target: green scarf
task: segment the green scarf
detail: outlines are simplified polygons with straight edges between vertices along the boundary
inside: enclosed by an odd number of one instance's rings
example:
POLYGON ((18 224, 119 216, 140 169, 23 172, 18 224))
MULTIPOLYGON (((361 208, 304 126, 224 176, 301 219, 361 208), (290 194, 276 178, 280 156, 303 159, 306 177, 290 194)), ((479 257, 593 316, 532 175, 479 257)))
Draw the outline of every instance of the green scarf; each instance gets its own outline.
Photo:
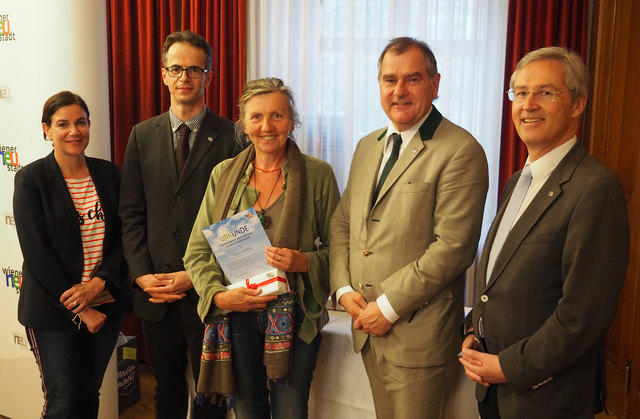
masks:
MULTIPOLYGON (((219 315, 210 323, 206 323, 197 392, 211 397, 210 402, 220 404, 232 395, 233 389, 233 376, 231 360, 230 322, 228 315, 219 315)), ((273 246, 298 250, 299 234, 304 188, 304 159, 296 143, 289 139, 286 145, 288 172, 284 179, 283 186, 286 191, 281 218, 276 233, 273 246)), ((227 218, 232 199, 242 178, 255 157, 255 147, 251 145, 232 160, 230 164, 221 172, 219 184, 216 184, 216 204, 213 214, 212 224, 227 218)), ((273 381, 287 377, 291 368, 290 345, 284 344, 274 345, 274 340, 283 338, 266 334, 265 339, 265 352, 264 361, 268 379, 267 386, 273 381)), ((291 316, 294 303, 293 293, 288 293, 269 303, 267 310, 272 310, 277 314, 287 314, 291 316)), ((289 284, 295 284, 295 276, 287 273, 289 284)), ((288 335, 293 339, 293 329, 288 335)))

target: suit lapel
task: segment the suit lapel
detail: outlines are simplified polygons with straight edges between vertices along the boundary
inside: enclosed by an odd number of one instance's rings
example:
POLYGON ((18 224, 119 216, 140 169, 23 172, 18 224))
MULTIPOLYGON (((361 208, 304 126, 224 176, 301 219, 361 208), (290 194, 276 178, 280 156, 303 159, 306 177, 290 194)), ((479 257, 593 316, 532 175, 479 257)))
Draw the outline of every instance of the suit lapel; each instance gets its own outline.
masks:
MULTIPOLYGON (((550 205, 559 197, 562 191, 559 183, 551 176, 535 197, 521 216, 514 225, 512 229, 509 233, 496 260, 487 289, 492 285, 508 263, 527 235, 536 223, 542 216, 550 205)), ((493 232, 492 243, 495 236, 495 232, 493 232)), ((502 213, 505 213, 503 208, 502 213)))
MULTIPOLYGON (((51 180, 52 184, 52 189, 55 193, 56 196, 60 197, 60 201, 55 200, 62 203, 60 207, 51 209, 49 210, 58 212, 61 216, 65 218, 65 222, 76 234, 72 236, 74 237, 80 238, 80 229, 78 219, 78 214, 63 176, 52 152, 46 159, 46 169, 48 173, 47 178, 51 180)), ((79 240, 74 245, 82 244, 79 240)))
POLYGON ((213 145, 217 139, 219 130, 219 122, 214 118, 212 113, 208 111, 198 131, 193 145, 186 162, 182 175, 178 181, 177 188, 179 189, 196 170, 198 166, 208 151, 213 145))
POLYGON ((404 171, 408 168, 413 161, 420 153, 425 146, 418 133, 415 134, 391 170, 379 193, 376 203, 380 201, 395 184, 404 171))
MULTIPOLYGON (((371 147, 366 149, 367 154, 368 154, 366 158, 362 159, 365 163, 361 169, 363 172, 363 179, 370 179, 368 186, 364 192, 365 196, 363 202, 366 203, 367 212, 371 210, 372 206, 371 204, 374 191, 377 184, 377 177, 382 158, 385 141, 384 140, 387 130, 385 129, 377 139, 376 143, 371 147), (376 164, 369 164, 373 161, 376 161, 376 164)), ((378 198, 379 201, 380 194, 378 198)))
MULTIPOLYGON (((547 210, 562 194, 562 185, 569 181, 577 165, 586 153, 583 145, 578 142, 552 172, 548 179, 538 192, 521 216, 516 222, 506 239, 500 253, 497 258, 487 288, 490 288, 504 269, 526 237, 547 210)), ((487 244, 492 245, 499 222, 497 217, 488 236, 487 244)), ((509 200, 506 200, 499 213, 500 219, 509 200)), ((484 271, 487 263, 482 264, 484 271)), ((489 246, 487 253, 491 250, 489 246)), ((486 273, 481 277, 486 277, 486 273)))
MULTIPOLYGON (((479 285, 476 279, 476 301, 479 301, 480 296, 488 286, 487 279, 487 267, 491 249, 501 219, 505 211, 508 201, 506 193, 509 193, 509 197, 513 190, 514 185, 508 192, 505 188, 503 192, 503 197, 500 201, 500 204, 495 217, 491 225, 486 238, 480 262, 479 272, 477 277, 481 282, 479 285)), ((497 267, 494 264, 494 273, 497 267)), ((496 278, 494 274, 492 278, 496 278)))
POLYGON ((178 181, 177 168, 174 148, 173 145, 173 136, 168 111, 160 118, 159 118, 155 127, 155 137, 159 143, 159 146, 154 148, 158 153, 159 156, 158 163, 161 167, 165 167, 172 185, 176 185, 178 181))
MULTIPOLYGON (((380 202, 402 174, 422 151, 428 147, 425 142, 433 138, 434 133, 442 120, 442 116, 434 106, 431 112, 418 131, 413 137, 396 162, 389 174, 381 189, 376 202, 373 206, 380 202)), ((386 130, 378 139, 379 143, 383 143, 379 151, 380 156, 383 152, 382 149, 386 135, 386 130)), ((379 164, 375 166, 377 175, 379 164)), ((378 179, 376 175, 374 179, 378 179)))

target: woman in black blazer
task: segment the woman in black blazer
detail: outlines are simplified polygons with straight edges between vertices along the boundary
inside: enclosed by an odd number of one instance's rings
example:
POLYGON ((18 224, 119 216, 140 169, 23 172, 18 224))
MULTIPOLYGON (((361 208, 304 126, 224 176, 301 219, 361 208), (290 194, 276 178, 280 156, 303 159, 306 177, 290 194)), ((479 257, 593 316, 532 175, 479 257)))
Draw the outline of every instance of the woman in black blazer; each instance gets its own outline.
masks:
POLYGON ((124 311, 130 311, 132 298, 122 251, 121 228, 117 213, 120 175, 116 166, 108 161, 86 157, 84 153, 89 141, 89 111, 83 99, 67 90, 50 97, 43 106, 42 125, 45 138, 53 142, 53 153, 30 164, 16 174, 13 203, 16 228, 23 256, 23 278, 18 307, 18 319, 25 327, 30 344, 40 371, 45 402, 41 418, 96 418, 98 414, 99 392, 105 370, 117 340, 124 311))

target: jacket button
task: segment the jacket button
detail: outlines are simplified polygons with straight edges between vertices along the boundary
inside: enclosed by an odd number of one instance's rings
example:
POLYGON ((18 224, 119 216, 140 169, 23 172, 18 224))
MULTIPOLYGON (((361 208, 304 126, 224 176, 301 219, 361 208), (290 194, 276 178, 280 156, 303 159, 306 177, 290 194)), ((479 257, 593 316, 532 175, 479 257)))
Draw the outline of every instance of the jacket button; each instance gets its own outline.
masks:
POLYGON ((481 301, 486 303, 489 299, 487 295, 486 294, 482 294, 484 295, 481 295, 480 299, 481 301))
POLYGON ((182 201, 181 200, 181 195, 176 195, 175 197, 175 201, 178 202, 182 201))
POLYGON ((178 236, 180 233, 178 229, 173 229, 172 232, 175 236, 178 236))
POLYGON ((370 255, 372 253, 367 249, 366 249, 362 252, 365 257, 370 255))

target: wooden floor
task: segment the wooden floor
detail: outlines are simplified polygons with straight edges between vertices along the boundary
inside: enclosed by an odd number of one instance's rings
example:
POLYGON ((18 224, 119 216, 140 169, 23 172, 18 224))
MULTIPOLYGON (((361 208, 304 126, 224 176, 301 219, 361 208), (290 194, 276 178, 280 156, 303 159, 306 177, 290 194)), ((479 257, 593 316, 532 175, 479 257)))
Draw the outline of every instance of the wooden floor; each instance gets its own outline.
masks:
POLYGON ((156 383, 153 375, 149 366, 145 364, 139 364, 140 385, 141 393, 141 399, 136 403, 125 410, 119 415, 119 419, 155 419, 155 412, 153 400, 154 390, 156 383))
MULTIPOLYGON (((153 400, 155 381, 154 377, 149 366, 145 364, 139 364, 141 395, 141 400, 120 413, 119 419, 155 419, 155 412, 153 400)), ((604 413, 600 413, 593 419, 619 419, 615 416, 608 416, 604 413)), ((4 418, 0 416, 0 419, 4 418)))
MULTIPOLYGON (((141 364, 139 366, 141 395, 141 400, 120 413, 119 419, 155 419, 155 414, 153 400, 155 380, 149 366, 145 364, 141 364)), ((608 416, 603 413, 596 415, 594 419, 618 419, 614 416, 608 416)), ((6 418, 4 416, 0 415, 0 419, 6 418)))

